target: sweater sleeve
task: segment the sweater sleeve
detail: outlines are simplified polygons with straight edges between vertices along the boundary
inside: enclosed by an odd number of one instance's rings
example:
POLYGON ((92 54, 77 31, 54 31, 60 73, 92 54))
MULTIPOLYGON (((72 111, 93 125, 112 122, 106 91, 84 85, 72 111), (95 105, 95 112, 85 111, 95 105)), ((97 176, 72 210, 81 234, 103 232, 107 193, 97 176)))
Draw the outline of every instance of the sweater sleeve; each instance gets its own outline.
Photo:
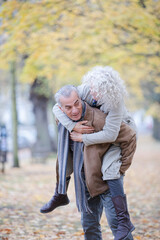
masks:
POLYGON ((79 92, 80 97, 83 101, 87 102, 91 107, 93 103, 93 98, 91 94, 90 93, 90 89, 87 85, 81 84, 83 85, 79 85, 77 88, 79 92))
POLYGON ((87 146, 95 144, 106 143, 111 143, 115 141, 119 133, 121 124, 123 119, 123 104, 121 103, 119 103, 116 107, 109 111, 109 112, 106 118, 104 127, 103 127, 102 131, 90 134, 83 134, 82 137, 84 144, 87 146))
POLYGON ((76 122, 74 122, 68 117, 67 116, 60 108, 58 104, 56 104, 54 105, 52 110, 55 116, 64 127, 70 132, 72 131, 76 124, 76 122))

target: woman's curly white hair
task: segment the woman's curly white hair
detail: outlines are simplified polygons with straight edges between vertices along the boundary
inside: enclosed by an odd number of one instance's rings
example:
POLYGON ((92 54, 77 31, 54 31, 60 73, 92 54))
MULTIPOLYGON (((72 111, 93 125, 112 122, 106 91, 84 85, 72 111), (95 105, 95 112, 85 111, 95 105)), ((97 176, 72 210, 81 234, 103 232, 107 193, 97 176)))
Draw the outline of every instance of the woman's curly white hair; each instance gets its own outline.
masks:
POLYGON ((101 101, 103 103, 107 104, 108 108, 112 109, 110 108, 116 107, 119 102, 122 101, 127 94, 126 88, 124 82, 120 77, 118 72, 113 69, 112 67, 106 66, 105 67, 101 66, 96 66, 91 69, 88 73, 83 76, 82 80, 82 84, 88 85, 89 87, 93 86, 92 87, 97 94, 97 96, 101 101))

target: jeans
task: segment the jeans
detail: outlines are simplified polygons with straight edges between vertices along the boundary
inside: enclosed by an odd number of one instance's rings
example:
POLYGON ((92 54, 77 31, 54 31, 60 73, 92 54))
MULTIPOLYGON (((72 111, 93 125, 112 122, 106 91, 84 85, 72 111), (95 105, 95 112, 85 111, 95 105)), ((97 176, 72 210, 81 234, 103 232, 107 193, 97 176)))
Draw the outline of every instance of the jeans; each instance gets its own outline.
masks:
MULTIPOLYGON (((103 207, 105 210, 105 212, 109 226, 110 227, 113 234, 115 236, 117 228, 118 222, 117 217, 114 206, 112 201, 112 197, 110 191, 108 190, 104 193, 97 196, 93 198, 89 198, 90 196, 88 191, 86 187, 86 195, 88 199, 88 204, 92 212, 93 213, 81 212, 81 221, 84 233, 84 236, 85 240, 102 240, 100 221, 102 215, 103 207)), ((124 240, 133 240, 132 234, 129 234, 131 235, 124 240)), ((123 181, 123 176, 120 178, 122 183, 123 181)))
POLYGON ((123 181, 123 177, 122 175, 119 179, 109 180, 107 180, 107 183, 109 187, 110 192, 112 197, 115 197, 121 195, 119 196, 124 196, 123 181))

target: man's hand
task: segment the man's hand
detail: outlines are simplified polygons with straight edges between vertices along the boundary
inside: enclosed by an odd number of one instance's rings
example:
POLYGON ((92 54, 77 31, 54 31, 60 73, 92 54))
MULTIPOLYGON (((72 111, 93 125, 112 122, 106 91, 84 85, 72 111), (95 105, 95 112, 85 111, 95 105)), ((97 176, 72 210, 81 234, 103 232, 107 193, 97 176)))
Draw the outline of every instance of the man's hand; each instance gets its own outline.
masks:
POLYGON ((79 123, 78 121, 73 129, 75 132, 83 134, 89 134, 94 132, 94 128, 90 126, 86 126, 85 123, 86 125, 88 121, 80 121, 79 123))
POLYGON ((73 141, 82 142, 82 134, 80 133, 78 133, 74 131, 73 130, 70 134, 70 137, 73 141))

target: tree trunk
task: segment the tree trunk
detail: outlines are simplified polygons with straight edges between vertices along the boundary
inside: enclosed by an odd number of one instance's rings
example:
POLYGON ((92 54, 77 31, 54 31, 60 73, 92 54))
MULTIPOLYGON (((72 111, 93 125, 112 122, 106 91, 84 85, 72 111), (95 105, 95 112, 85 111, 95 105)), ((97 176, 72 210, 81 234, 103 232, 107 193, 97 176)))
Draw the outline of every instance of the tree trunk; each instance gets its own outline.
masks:
POLYGON ((19 167, 18 150, 18 137, 17 133, 18 129, 17 116, 17 112, 16 95, 16 63, 14 62, 12 62, 10 67, 11 77, 11 91, 12 113, 12 134, 13 152, 13 167, 19 167))
POLYGON ((160 140, 160 121, 158 119, 154 118, 154 122, 153 131, 153 136, 156 140, 160 140))
POLYGON ((37 90, 39 86, 39 84, 37 80, 36 79, 31 88, 30 94, 30 98, 33 104, 33 110, 35 117, 36 123, 37 137, 36 142, 33 147, 32 150, 32 156, 38 159, 44 159, 52 152, 53 152, 52 142, 49 134, 48 125, 47 109, 49 100, 46 96, 39 94, 37 90))

